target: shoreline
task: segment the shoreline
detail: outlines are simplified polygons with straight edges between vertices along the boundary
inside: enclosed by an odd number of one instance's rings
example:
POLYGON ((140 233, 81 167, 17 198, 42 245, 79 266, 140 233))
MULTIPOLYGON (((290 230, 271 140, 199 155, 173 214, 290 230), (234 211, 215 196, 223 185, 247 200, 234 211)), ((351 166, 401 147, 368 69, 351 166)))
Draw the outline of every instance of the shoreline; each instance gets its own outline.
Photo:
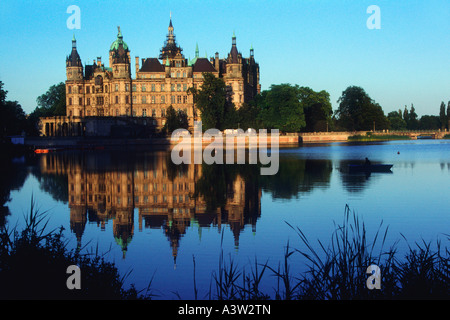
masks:
MULTIPOLYGON (((11 145, 20 148, 28 148, 32 150, 37 150, 39 149, 51 151, 69 150, 98 150, 120 148, 132 149, 147 148, 158 150, 171 149, 176 145, 181 144, 194 145, 193 138, 190 138, 191 141, 185 141, 186 138, 172 141, 170 137, 130 138, 108 137, 25 137, 23 144, 11 145)), ((280 135, 278 144, 280 148, 288 148, 312 145, 318 145, 326 143, 376 142, 391 141, 417 140, 412 138, 398 135, 376 135, 372 137, 365 132, 337 132, 335 133, 305 133, 280 135)), ((234 137, 234 148, 242 147, 247 149, 249 144, 248 135, 243 143, 239 145, 236 137, 234 137)), ((204 136, 202 139, 202 149, 215 140, 204 136)), ((267 135, 266 141, 262 141, 258 136, 258 142, 265 142, 268 148, 271 146, 270 135, 267 135)), ((225 136, 223 139, 223 146, 227 145, 225 136)), ((438 140, 446 140, 449 138, 444 137, 438 140)))

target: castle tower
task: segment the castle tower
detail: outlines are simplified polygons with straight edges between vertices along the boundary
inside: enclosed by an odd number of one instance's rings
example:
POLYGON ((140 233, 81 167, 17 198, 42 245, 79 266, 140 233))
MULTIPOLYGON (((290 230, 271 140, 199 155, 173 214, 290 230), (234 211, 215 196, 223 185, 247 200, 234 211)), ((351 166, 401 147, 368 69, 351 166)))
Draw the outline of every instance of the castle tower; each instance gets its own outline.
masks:
POLYGON ((77 51, 75 35, 74 34, 72 41, 72 50, 69 56, 66 57, 66 70, 67 80, 73 80, 75 81, 84 79, 83 78, 83 68, 80 57, 77 51))
POLYGON ((123 41, 123 37, 119 26, 118 28, 118 33, 117 38, 112 44, 110 48, 109 57, 110 66, 113 71, 113 78, 131 78, 130 59, 130 53, 128 45, 123 41))
POLYGON ((240 108, 244 102, 244 88, 243 67, 242 54, 238 52, 236 41, 236 36, 233 31, 232 42, 232 47, 230 51, 226 60, 226 74, 224 78, 226 85, 232 89, 232 102, 235 104, 236 108, 240 108))
POLYGON ((159 59, 161 59, 166 67, 186 67, 186 62, 184 57, 182 53, 182 48, 176 44, 176 37, 174 33, 174 28, 172 22, 171 15, 168 30, 168 34, 165 41, 164 45, 160 51, 159 59))

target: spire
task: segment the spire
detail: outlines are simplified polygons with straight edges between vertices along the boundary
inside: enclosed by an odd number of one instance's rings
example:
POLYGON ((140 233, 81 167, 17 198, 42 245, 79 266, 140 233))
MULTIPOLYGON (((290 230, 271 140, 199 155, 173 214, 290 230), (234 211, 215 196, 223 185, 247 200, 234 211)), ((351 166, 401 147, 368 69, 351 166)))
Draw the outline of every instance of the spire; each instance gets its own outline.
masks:
POLYGON ((73 35, 72 42, 72 50, 69 56, 66 57, 66 67, 73 67, 78 66, 76 67, 82 66, 80 57, 77 51, 75 35, 73 35))
POLYGON ((199 52, 198 43, 196 43, 195 57, 198 58, 199 56, 199 52))
POLYGON ((233 30, 232 43, 232 47, 229 56, 229 63, 238 63, 238 51, 236 45, 236 36, 234 31, 233 30))

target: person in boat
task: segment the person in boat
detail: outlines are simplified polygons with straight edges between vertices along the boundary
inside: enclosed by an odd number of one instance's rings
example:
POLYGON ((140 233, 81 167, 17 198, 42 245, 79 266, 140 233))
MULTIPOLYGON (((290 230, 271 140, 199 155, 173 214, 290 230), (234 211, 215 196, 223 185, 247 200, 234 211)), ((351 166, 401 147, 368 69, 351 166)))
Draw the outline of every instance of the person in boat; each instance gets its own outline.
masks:
POLYGON ((371 164, 370 160, 366 157, 365 160, 365 166, 370 166, 371 164))

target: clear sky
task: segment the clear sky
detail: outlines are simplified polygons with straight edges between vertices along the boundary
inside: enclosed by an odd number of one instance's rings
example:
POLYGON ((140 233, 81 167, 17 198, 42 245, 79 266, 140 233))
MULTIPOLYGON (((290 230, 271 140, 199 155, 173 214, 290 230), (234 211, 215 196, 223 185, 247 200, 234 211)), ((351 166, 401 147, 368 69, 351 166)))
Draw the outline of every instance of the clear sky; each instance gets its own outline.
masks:
POLYGON ((273 84, 288 83, 329 91, 334 110, 343 90, 352 85, 361 86, 377 102, 382 106, 385 113, 413 104, 419 116, 426 114, 438 115, 441 101, 450 101, 450 0, 291 0, 214 0, 183 0, 63 1, 42 1, 0 0, 0 80, 4 82, 8 100, 17 100, 28 113, 36 108, 36 99, 52 85, 65 80, 65 60, 71 49, 71 39, 75 33, 78 51, 85 66, 101 55, 103 63, 108 64, 108 49, 117 36, 117 26, 121 27, 122 34, 131 51, 133 76, 134 72, 134 57, 157 57, 164 42, 171 12, 175 34, 186 58, 194 58, 196 42, 202 56, 213 56, 216 50, 223 59, 230 50, 232 33, 236 33, 238 50, 247 58, 252 45, 260 67, 260 80, 263 91, 273 84), (78 5, 81 11, 81 29, 67 29, 67 21, 71 14, 66 12, 69 5, 78 5), (369 29, 365 23, 373 13, 366 13, 369 5, 377 5, 380 9, 381 29, 369 29))

